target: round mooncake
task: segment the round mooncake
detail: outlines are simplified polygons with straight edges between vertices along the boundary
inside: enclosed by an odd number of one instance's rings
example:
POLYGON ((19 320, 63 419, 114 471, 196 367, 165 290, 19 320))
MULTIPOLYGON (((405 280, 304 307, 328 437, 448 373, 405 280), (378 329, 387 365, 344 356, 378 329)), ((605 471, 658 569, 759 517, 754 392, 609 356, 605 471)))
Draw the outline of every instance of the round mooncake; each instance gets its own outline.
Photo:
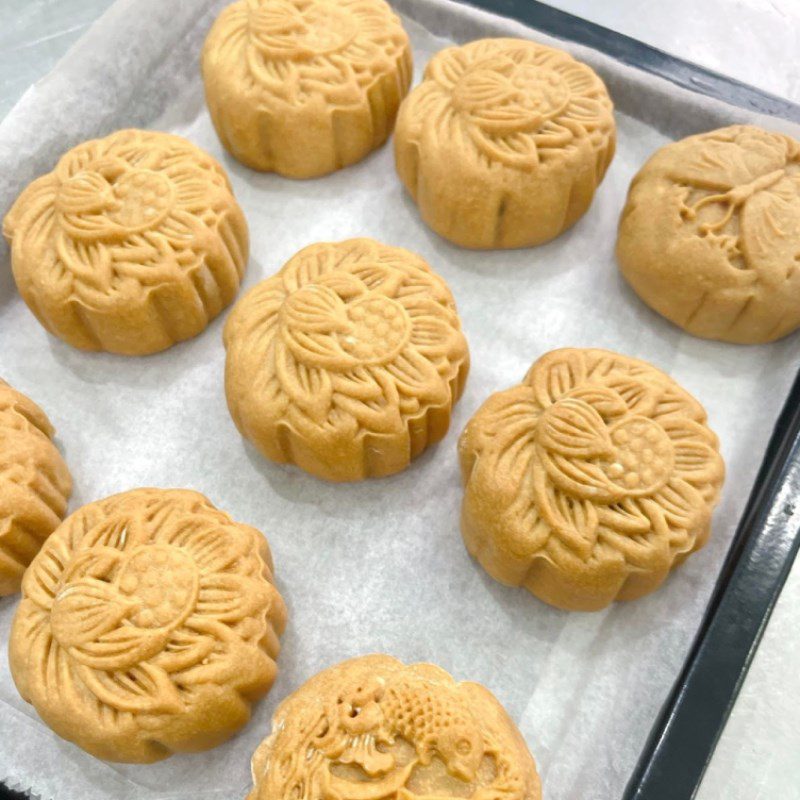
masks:
POLYGON ((733 126, 694 136, 659 149, 634 178, 620 223, 616 252, 622 273, 641 299, 656 311, 694 336, 739 343, 762 343, 779 339, 800 327, 800 141, 751 126, 733 126))
POLYGON ((137 489, 86 505, 66 519, 48 540, 23 576, 23 598, 15 616, 10 639, 10 666, 17 689, 54 731, 100 759, 143 763, 161 760, 174 753, 207 750, 228 738, 248 721, 252 703, 268 691, 275 677, 280 635, 286 623, 286 606, 272 582, 272 564, 268 546, 260 531, 232 520, 196 491, 137 489))
POLYGON ((537 245, 558 236, 585 214, 613 156, 615 144, 614 108, 602 81, 591 69, 564 52, 526 40, 503 38, 481 40, 441 51, 428 63, 423 80, 402 104, 398 117, 395 144, 396 165, 400 178, 419 207, 422 218, 435 232, 459 245, 474 248, 513 248, 537 245))
POLYGON ((294 798, 346 798, 350 800, 413 800, 459 798, 522 800, 541 800, 541 789, 535 763, 519 731, 495 697, 478 683, 456 682, 445 670, 430 664, 405 665, 386 655, 371 655, 347 661, 318 673, 280 704, 273 719, 273 732, 257 749, 252 760, 253 788, 246 800, 290 800, 294 798))
POLYGON ((703 407, 665 374, 643 361, 602 350, 565 349, 548 352, 533 365, 521 385, 492 395, 469 422, 460 439, 459 450, 465 493, 462 509, 462 533, 468 550, 496 580, 509 585, 520 585, 551 605, 572 610, 597 610, 617 600, 632 600, 656 589, 675 566, 704 545, 709 535, 711 512, 717 502, 724 475, 717 439, 707 426, 703 407))
POLYGON ((0 597, 18 592, 25 569, 46 539, 59 524, 65 515, 72 486, 70 473, 52 439, 55 432, 45 413, 31 400, 0 380, 0 597))
POLYGON ((468 349, 450 290, 421 257, 400 248, 390 247, 366 238, 340 242, 314 244, 297 253, 276 275, 252 288, 235 306, 225 326, 226 364, 226 391, 229 409, 238 428, 266 457, 276 462, 296 464, 313 475, 335 481, 347 481, 388 475, 404 469, 426 447, 442 439, 448 429, 452 407, 461 395, 469 367, 468 349))
POLYGON ((399 20, 384 0, 239 0, 223 10, 210 31, 203 50, 202 69, 208 108, 220 139, 233 156, 250 167, 295 178, 321 176, 359 161, 384 143, 391 132, 400 102, 408 91, 412 73, 412 58, 408 37, 399 20))
POLYGON ((30 183, 4 219, 3 232, 10 244, 14 277, 23 299, 45 328, 74 347, 132 355, 150 354, 197 335, 236 295, 248 256, 248 227, 222 168, 215 160, 182 137, 157 132, 124 129, 105 138, 80 144, 61 157, 54 171, 30 183))

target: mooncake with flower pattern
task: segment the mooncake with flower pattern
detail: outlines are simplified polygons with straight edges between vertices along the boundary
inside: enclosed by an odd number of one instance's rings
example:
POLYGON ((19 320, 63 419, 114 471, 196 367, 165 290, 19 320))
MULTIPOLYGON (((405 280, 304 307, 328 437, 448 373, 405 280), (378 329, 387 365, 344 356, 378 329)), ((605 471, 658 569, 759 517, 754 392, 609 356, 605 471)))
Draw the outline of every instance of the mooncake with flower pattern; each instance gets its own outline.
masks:
POLYGON ((419 208, 423 220, 437 233, 459 245, 474 248, 516 248, 536 245, 552 239, 574 224, 587 210, 612 158, 616 144, 612 102, 601 79, 587 66, 562 51, 520 38, 483 39, 441 51, 428 63, 422 83, 409 94, 399 111, 395 140, 396 167, 401 180, 419 208))
POLYGON ((102 139, 84 142, 63 155, 52 172, 33 181, 21 194, 4 220, 3 232, 10 244, 13 274, 23 299, 47 331, 78 348, 134 355, 153 353, 196 335, 235 297, 249 255, 247 225, 222 168, 213 158, 185 139, 167 133, 124 129, 102 139))
POLYGON ((251 704, 268 691, 275 677, 280 635, 285 627, 286 608, 272 581, 272 561, 267 543, 260 531, 234 521, 195 491, 138 489, 86 505, 66 519, 49 538, 25 574, 10 639, 10 667, 20 693, 55 732, 102 760, 151 763, 176 753, 205 750, 227 739, 250 719, 251 704))
POLYGON ((523 586, 545 602, 567 609, 595 611, 614 601, 635 599, 658 588, 672 568, 705 544, 725 473, 716 435, 708 428, 704 408, 670 377, 644 361, 604 350, 564 349, 550 352, 537 361, 519 386, 492 395, 469 422, 460 438, 459 451, 465 491, 462 509, 462 533, 468 550, 494 578, 505 584, 523 586))
POLYGON ((412 74, 412 59, 408 37, 400 21, 384 0, 239 0, 223 10, 210 31, 203 49, 202 68, 207 105, 219 138, 232 155, 249 167, 297 178, 321 176, 359 161, 384 143, 391 132, 399 105, 407 92, 412 74))
POLYGON ((296 254, 275 276, 256 285, 235 306, 225 326, 226 388, 229 409, 240 432, 255 444, 264 456, 276 462, 294 464, 319 477, 339 482, 389 475, 403 469, 428 446, 440 440, 448 430, 452 406, 461 396, 469 365, 468 349, 450 289, 422 258, 406 250, 367 239, 354 239, 336 243, 315 243, 296 254))
POLYGON ((53 441, 54 429, 48 418, 38 405, 0 379, 0 596, 12 594, 19 590, 24 571, 39 550, 42 544, 63 519, 72 489, 72 480, 68 468, 53 441))
POLYGON ((345 661, 314 676, 280 704, 274 716, 272 734, 262 742, 252 758, 253 788, 246 800, 317 800, 322 797, 343 800, 419 800, 469 798, 476 800, 541 800, 541 787, 534 760, 521 734, 496 698, 483 686, 468 681, 458 682, 439 666, 423 663, 406 665, 387 655, 370 655, 345 661))
POLYGON ((620 223, 616 250, 621 272, 642 300, 656 311, 694 336, 744 344, 771 342, 800 328, 800 140, 752 126, 736 125, 693 136, 658 149, 633 179, 620 223))

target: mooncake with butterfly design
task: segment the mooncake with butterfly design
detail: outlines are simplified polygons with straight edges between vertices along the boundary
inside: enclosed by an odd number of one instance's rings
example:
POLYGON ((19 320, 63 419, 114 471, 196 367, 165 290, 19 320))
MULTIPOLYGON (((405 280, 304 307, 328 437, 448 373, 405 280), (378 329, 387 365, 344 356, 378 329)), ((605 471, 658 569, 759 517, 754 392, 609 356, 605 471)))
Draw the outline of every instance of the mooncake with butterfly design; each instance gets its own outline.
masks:
POLYGON ((422 83, 413 89, 400 108, 394 144, 398 175, 418 206, 423 220, 439 235, 461 246, 476 248, 512 248, 532 246, 551 240, 574 224, 587 211, 612 159, 615 147, 615 127, 612 102, 601 79, 586 65, 573 59, 568 53, 527 40, 499 37, 441 50, 427 65, 422 83))
POLYGON ((182 137, 154 131, 122 130, 101 139, 84 142, 63 155, 52 172, 33 181, 22 193, 4 219, 3 232, 10 244, 12 268, 19 291, 32 312, 49 332, 77 348, 135 355, 154 353, 198 334, 235 298, 248 258, 248 229, 224 170, 213 158, 182 137))
POLYGON ((47 416, 38 405, 0 379, 0 596, 12 594, 19 590, 24 571, 39 550, 42 544, 63 519, 72 489, 72 479, 67 466, 53 441, 55 431, 47 416))
POLYGON ((193 752, 208 749, 227 739, 249 720, 252 703, 267 692, 275 677, 280 635, 286 623, 286 607, 273 583, 271 554, 264 536, 254 528, 236 522, 195 491, 136 489, 83 506, 57 527, 24 575, 21 601, 13 621, 9 653, 12 676, 22 697, 31 703, 53 731, 100 759, 143 763, 161 760, 176 752, 193 752))
POLYGON ((412 58, 408 37, 400 21, 384 0, 239 0, 223 10, 209 32, 202 54, 202 70, 207 104, 214 126, 224 146, 240 161, 252 168, 298 178, 321 176, 359 161, 384 143, 391 132, 399 105, 407 92, 412 76, 412 58))
POLYGON ((272 734, 258 747, 252 759, 253 788, 246 800, 317 800, 325 797, 340 800, 439 800, 466 798, 474 800, 541 800, 541 787, 534 760, 521 734, 496 698, 484 686, 468 681, 458 682, 441 667, 425 663, 406 665, 387 655, 370 655, 352 659, 319 672, 281 703, 273 718, 272 734))
POLYGON ((367 239, 354 239, 336 243, 318 243, 301 250, 274 276, 255 286, 235 305, 223 331, 226 349, 226 391, 229 409, 240 432, 272 461, 297 465, 312 474, 335 482, 385 476, 403 469, 427 447, 443 438, 448 429, 452 407, 461 395, 468 372, 469 354, 452 294, 445 283, 422 258, 406 250, 367 239))
POLYGON ((633 179, 620 223, 616 253, 623 274, 644 303, 694 336, 745 344, 771 342, 800 328, 800 141, 753 126, 732 126, 671 143, 656 152, 633 179))
POLYGON ((520 385, 492 395, 467 424, 458 445, 465 492, 462 508, 462 532, 467 548, 492 577, 508 585, 522 586, 547 603, 570 610, 597 610, 616 600, 632 600, 657 589, 673 568, 705 544, 710 532, 711 513, 718 500, 725 472, 715 434, 709 429, 704 408, 669 376, 644 361, 600 349, 563 349, 548 353, 536 361, 520 385))

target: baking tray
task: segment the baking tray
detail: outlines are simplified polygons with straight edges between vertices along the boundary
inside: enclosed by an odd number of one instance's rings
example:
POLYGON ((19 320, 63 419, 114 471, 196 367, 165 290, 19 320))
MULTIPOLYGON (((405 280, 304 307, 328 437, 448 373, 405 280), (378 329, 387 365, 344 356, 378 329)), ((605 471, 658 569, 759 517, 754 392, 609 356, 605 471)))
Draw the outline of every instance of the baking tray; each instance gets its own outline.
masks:
MULTIPOLYGON (((785 402, 707 609, 682 670, 654 726, 624 794, 624 800, 680 800, 694 796, 781 589, 800 545, 800 373, 785 402)), ((536 30, 567 41, 589 46, 622 62, 665 79, 681 87, 764 114, 800 123, 800 106, 675 57, 623 35, 532 0, 471 0, 470 5, 510 17, 536 30)), ((25 796, 0 786, 0 798, 20 798, 25 796)))

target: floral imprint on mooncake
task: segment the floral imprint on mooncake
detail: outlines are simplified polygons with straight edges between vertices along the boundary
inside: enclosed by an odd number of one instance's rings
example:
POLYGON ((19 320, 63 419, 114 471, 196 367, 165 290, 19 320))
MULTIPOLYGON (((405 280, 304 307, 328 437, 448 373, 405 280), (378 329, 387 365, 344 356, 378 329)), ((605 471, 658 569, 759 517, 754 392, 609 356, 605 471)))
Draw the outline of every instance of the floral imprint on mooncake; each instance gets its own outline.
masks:
POLYGON ((51 535, 23 578, 23 599, 15 617, 10 646, 12 673, 21 693, 56 732, 98 757, 118 761, 151 762, 175 752, 207 749, 227 738, 247 721, 251 702, 263 695, 275 680, 278 637, 285 626, 286 608, 272 582, 270 553, 264 538, 257 530, 234 522, 195 491, 138 489, 85 506, 71 516, 51 535))
POLYGON ((602 608, 615 599, 631 599, 656 589, 672 567, 705 543, 724 474, 716 437, 707 427, 704 409, 669 377, 643 361, 601 350, 554 350, 535 363, 521 385, 492 396, 467 425, 459 445, 465 489, 462 530, 467 547, 493 577, 507 584, 522 585, 547 602, 566 608, 589 609, 602 608))
POLYGON ((658 151, 634 179, 622 218, 617 251, 623 272, 645 302, 694 335, 752 344, 780 338, 800 325, 800 141, 752 126, 731 126, 670 144, 658 151))
POLYGON ((273 718, 273 733, 257 748, 252 764, 254 787, 247 800, 316 800, 324 797, 352 800, 447 798, 541 800, 541 790, 535 764, 521 736, 496 699, 485 688, 473 683, 457 683, 447 672, 431 664, 404 665, 389 656, 372 655, 351 660, 319 673, 283 702, 273 718))
POLYGON ((229 406, 238 427, 269 459, 296 464, 316 475, 334 480, 350 480, 389 474, 403 468, 425 447, 443 437, 449 425, 450 409, 460 396, 468 369, 468 351, 451 293, 444 282, 417 255, 367 239, 356 239, 337 243, 314 244, 297 253, 278 274, 256 286, 235 306, 224 331, 227 353, 226 384, 229 406))
POLYGON ((239 0, 223 10, 209 34, 203 52, 203 74, 211 117, 225 146, 240 160, 257 169, 275 171, 295 177, 310 177, 328 172, 359 160, 387 139, 400 101, 408 90, 412 70, 409 40, 398 18, 383 0, 239 0))
POLYGON ((55 432, 46 415, 35 403, 0 379, 0 596, 12 594, 19 590, 24 571, 45 540, 64 518, 72 488, 72 481, 68 468, 52 440, 55 432))
POLYGON ((54 171, 32 182, 18 199, 4 221, 4 233, 12 245, 12 265, 19 290, 30 308, 48 330, 78 348, 132 354, 148 354, 199 333, 234 297, 246 265, 248 246, 247 226, 224 171, 216 161, 184 138, 159 132, 126 130, 76 146, 60 159, 54 171))
POLYGON ((402 107, 396 142, 397 168, 406 186, 420 205, 425 219, 441 234, 463 245, 479 247, 511 247, 537 243, 560 233, 586 210, 596 185, 600 183, 613 154, 615 129, 611 103, 603 83, 591 69, 562 51, 520 39, 486 39, 441 51, 428 64, 422 84, 415 88, 402 107), (545 193, 546 204, 554 204, 560 219, 550 219, 544 213, 531 220, 532 209, 523 204, 534 202, 526 193, 545 193), (479 201, 482 218, 468 212, 479 201), (461 209, 465 219, 453 219, 452 209, 461 209), (510 171, 501 181, 499 169, 510 171))

